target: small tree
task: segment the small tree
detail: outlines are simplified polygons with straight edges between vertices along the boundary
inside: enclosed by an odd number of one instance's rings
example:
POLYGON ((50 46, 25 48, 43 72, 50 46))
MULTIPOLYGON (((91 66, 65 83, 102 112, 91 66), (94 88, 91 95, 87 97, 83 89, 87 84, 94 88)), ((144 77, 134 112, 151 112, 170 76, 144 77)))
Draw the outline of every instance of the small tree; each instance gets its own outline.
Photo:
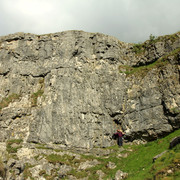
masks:
POLYGON ((149 38, 150 42, 151 43, 155 41, 156 37, 154 35, 150 34, 149 38))

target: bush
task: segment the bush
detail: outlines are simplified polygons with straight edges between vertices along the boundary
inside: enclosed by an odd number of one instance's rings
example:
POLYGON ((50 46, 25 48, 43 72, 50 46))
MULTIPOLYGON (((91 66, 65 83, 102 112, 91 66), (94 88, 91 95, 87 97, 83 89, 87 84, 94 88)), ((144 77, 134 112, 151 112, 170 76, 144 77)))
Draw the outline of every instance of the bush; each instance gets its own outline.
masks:
POLYGON ((150 34, 149 39, 150 41, 154 41, 156 38, 154 35, 150 34))
POLYGON ((143 44, 139 43, 140 44, 134 44, 133 47, 133 52, 136 54, 142 54, 140 53, 144 52, 143 44))

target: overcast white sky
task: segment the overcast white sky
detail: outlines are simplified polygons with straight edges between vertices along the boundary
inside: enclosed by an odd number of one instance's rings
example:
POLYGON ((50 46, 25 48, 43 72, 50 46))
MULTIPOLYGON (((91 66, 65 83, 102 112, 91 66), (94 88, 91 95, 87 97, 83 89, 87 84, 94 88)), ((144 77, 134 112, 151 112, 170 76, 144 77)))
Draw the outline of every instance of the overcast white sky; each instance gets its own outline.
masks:
POLYGON ((39 34, 59 32, 67 30, 82 30, 90 32, 98 32, 117 37, 119 40, 127 42, 142 42, 147 39, 149 39, 149 35, 152 34, 156 36, 160 35, 171 34, 180 31, 180 0, 0 0, 0 36, 18 32, 22 32, 39 34))

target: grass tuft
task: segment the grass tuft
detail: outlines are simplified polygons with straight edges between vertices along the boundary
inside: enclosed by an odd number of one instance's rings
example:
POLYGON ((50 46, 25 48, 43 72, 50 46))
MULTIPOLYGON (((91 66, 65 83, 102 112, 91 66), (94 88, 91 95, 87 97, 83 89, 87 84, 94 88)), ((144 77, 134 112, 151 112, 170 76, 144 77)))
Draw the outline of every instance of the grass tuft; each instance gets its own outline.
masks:
POLYGON ((73 157, 66 154, 62 156, 57 154, 51 154, 47 156, 46 157, 47 161, 53 164, 60 163, 58 164, 63 164, 70 165, 72 161, 74 158, 73 157))
POLYGON ((12 140, 8 140, 6 143, 6 148, 8 153, 16 153, 18 149, 22 147, 20 144, 22 144, 20 143, 24 141, 21 139, 10 139, 12 140), (12 147, 13 144, 17 145, 14 147, 12 147))
POLYGON ((32 174, 29 169, 33 167, 31 164, 27 163, 25 164, 25 168, 23 172, 23 175, 25 179, 29 179, 34 180, 34 177, 33 179, 32 174))
POLYGON ((44 93, 44 78, 40 78, 42 79, 39 79, 40 89, 36 92, 31 95, 31 106, 33 107, 37 106, 37 101, 39 96, 40 98, 44 93))
POLYGON ((72 175, 76 177, 77 178, 83 178, 88 176, 88 173, 85 171, 77 171, 76 169, 72 169, 72 170, 68 172, 68 175, 72 175))
POLYGON ((136 54, 141 54, 145 51, 144 44, 140 43, 136 44, 134 44, 133 47, 133 52, 136 54))
POLYGON ((20 95, 14 93, 10 95, 9 96, 2 99, 0 103, 0 112, 3 108, 8 107, 9 104, 14 101, 20 98, 20 95))
POLYGON ((31 97, 31 106, 33 107, 37 106, 37 101, 38 97, 42 96, 44 92, 44 90, 38 90, 38 91, 32 94, 31 97))
POLYGON ((150 64, 136 67, 127 66, 123 65, 119 66, 119 72, 121 73, 125 73, 127 75, 134 75, 132 74, 140 75, 144 76, 145 75, 151 70, 155 68, 160 68, 164 66, 168 63, 168 61, 163 59, 164 58, 160 58, 160 59, 150 64))

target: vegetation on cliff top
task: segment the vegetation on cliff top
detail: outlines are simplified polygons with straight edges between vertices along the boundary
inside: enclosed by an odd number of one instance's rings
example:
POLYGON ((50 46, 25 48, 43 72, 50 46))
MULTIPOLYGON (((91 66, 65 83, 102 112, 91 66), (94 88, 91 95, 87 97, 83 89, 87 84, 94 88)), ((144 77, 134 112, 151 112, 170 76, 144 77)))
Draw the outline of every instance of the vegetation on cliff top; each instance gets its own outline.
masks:
POLYGON ((162 36, 156 37, 153 35, 152 34, 149 36, 149 40, 148 40, 143 43, 134 44, 133 47, 133 51, 136 55, 140 55, 146 51, 144 50, 147 50, 151 45, 157 43, 155 42, 159 42, 163 41, 165 42, 167 41, 171 41, 172 43, 176 41, 179 37, 180 39, 180 30, 179 32, 169 35, 162 36))
POLYGON ((161 68, 170 63, 169 58, 171 56, 175 57, 173 58, 177 58, 177 57, 180 52, 180 48, 178 48, 174 50, 168 54, 151 63, 147 65, 138 66, 136 67, 124 65, 120 65, 119 68, 119 72, 121 73, 125 73, 127 75, 139 74, 144 75, 151 70, 155 68, 161 68))

